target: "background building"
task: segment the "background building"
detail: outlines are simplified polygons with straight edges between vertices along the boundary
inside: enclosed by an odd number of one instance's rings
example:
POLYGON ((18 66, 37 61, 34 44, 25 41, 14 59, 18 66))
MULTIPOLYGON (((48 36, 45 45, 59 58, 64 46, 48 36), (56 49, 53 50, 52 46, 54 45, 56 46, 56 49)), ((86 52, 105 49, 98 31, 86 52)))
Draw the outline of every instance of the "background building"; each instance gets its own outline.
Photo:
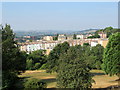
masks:
POLYGON ((67 37, 63 34, 60 34, 58 37, 58 41, 61 41, 66 40, 67 37))
POLYGON ((98 34, 100 37, 101 38, 107 38, 107 34, 103 32, 99 32, 98 34))
POLYGON ((84 39, 84 35, 80 34, 81 35, 76 35, 76 38, 79 39, 84 39))
POLYGON ((100 44, 105 48, 108 42, 108 41, 107 37, 106 39, 99 39, 98 42, 100 44))
POLYGON ((53 41, 53 37, 51 36, 45 36, 44 35, 43 40, 49 41, 53 41))

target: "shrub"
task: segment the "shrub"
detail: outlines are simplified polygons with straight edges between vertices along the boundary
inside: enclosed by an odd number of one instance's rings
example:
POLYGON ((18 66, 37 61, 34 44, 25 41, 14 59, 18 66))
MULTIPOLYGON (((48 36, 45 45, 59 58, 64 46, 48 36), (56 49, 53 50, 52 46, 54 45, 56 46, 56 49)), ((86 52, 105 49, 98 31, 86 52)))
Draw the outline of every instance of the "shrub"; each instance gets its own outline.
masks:
POLYGON ((26 62, 26 69, 29 70, 33 70, 33 64, 34 66, 33 61, 32 59, 28 59, 26 62))
POLYGON ((41 69, 47 69, 47 64, 43 64, 40 68, 41 69))
POLYGON ((39 69, 41 65, 40 63, 35 63, 35 64, 34 68, 37 69, 39 69))
POLYGON ((13 86, 16 82, 18 79, 17 80, 17 75, 15 73, 7 72, 3 71, 2 74, 2 89, 8 89, 12 87, 13 87, 13 86))
POLYGON ((47 84, 44 82, 43 82, 40 80, 34 78, 32 79, 31 79, 25 82, 24 87, 25 85, 25 89, 33 88, 34 90, 34 88, 37 89, 42 89, 47 87, 47 84))

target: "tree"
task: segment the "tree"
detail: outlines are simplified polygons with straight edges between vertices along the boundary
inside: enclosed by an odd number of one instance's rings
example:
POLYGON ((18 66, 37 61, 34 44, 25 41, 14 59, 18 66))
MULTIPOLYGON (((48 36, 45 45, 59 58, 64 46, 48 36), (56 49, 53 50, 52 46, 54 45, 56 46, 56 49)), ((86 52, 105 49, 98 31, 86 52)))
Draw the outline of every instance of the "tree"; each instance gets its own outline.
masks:
POLYGON ((28 59, 26 62, 26 69, 29 70, 33 70, 34 68, 33 60, 32 59, 28 59))
POLYGON ((73 39, 77 39, 76 34, 74 34, 73 37, 73 39))
POLYGON ((83 59, 87 65, 89 69, 93 69, 95 66, 94 67, 96 57, 91 53, 91 46, 89 45, 83 45, 82 48, 83 55, 83 59))
POLYGON ((44 90, 42 89, 47 87, 47 84, 44 82, 43 82, 40 80, 34 78, 32 79, 31 79, 26 82, 25 81, 24 87, 25 85, 25 89, 38 89, 42 90, 44 90))
POLYGON ((107 37, 108 37, 113 34, 112 33, 113 28, 111 27, 106 27, 103 31, 107 33, 107 37))
POLYGON ((99 32, 103 32, 107 34, 107 38, 108 37, 113 34, 117 32, 120 32, 120 29, 116 29, 110 26, 111 27, 107 27, 104 29, 99 30, 94 33, 98 34, 99 32))
POLYGON ((97 46, 92 47, 91 52, 92 55, 95 56, 94 61, 94 67, 92 68, 97 69, 101 69, 101 67, 103 56, 104 47, 99 44, 95 45, 97 46))
POLYGON ((59 34, 57 34, 54 38, 53 36, 53 40, 58 40, 58 38, 59 34))
POLYGON ((46 52, 43 50, 36 50, 38 51, 34 51, 28 55, 27 65, 27 69, 34 70, 32 69, 38 69, 44 64, 48 61, 46 59, 47 57, 44 53, 46 52), (39 67, 37 68, 38 64, 35 63, 39 63, 39 67), (30 59, 30 60, 29 61, 29 59, 30 59), (36 67, 36 65, 37 65, 37 66, 36 67), (29 68, 28 69, 28 67, 29 67, 29 68))
POLYGON ((59 44, 50 52, 50 53, 47 60, 48 70, 48 72, 57 72, 59 63, 59 57, 65 53, 66 53, 69 48, 70 47, 68 42, 63 42, 65 43, 59 44))
POLYGON ((88 38, 100 38, 100 37, 96 32, 95 35, 87 37, 88 38))
POLYGON ((41 65, 40 63, 35 63, 34 68, 36 69, 40 69, 41 65))
POLYGON ((91 88, 92 83, 91 85, 92 80, 91 75, 89 71, 89 69, 83 59, 83 54, 82 47, 80 46, 72 46, 62 57, 61 55, 59 62, 60 60, 59 68, 57 76, 57 83, 58 87, 63 88, 71 88, 82 89, 86 89, 91 88))
POLYGON ((109 41, 104 51, 103 60, 102 69, 103 67, 103 69, 106 73, 107 74, 111 76, 113 75, 117 75, 119 78, 119 86, 120 84, 120 32, 119 32, 117 33, 116 33, 112 35, 109 37, 109 41))
POLYGON ((89 43, 84 43, 83 45, 89 46, 89 43))
POLYGON ((2 76, 3 76, 2 80, 3 78, 2 82, 3 80, 2 88, 6 88, 11 87, 12 84, 13 86, 14 82, 12 82, 16 80, 15 75, 17 78, 17 75, 23 71, 25 71, 26 63, 26 57, 23 53, 22 51, 21 53, 17 44, 18 43, 14 41, 15 34, 13 32, 10 26, 11 25, 7 25, 7 23, 4 28, 3 25, 0 31, 2 32, 2 76), (7 76, 6 74, 7 72, 7 76))
POLYGON ((100 35, 96 34, 93 36, 96 38, 100 38, 100 35))

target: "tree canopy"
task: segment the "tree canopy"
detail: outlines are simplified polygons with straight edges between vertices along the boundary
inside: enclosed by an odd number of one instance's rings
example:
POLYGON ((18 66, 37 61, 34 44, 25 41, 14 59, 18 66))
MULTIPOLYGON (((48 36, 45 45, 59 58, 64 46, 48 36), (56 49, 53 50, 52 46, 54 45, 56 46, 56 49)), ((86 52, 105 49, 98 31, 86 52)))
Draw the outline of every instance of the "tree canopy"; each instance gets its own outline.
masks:
POLYGON ((80 46, 72 46, 74 47, 70 47, 70 49, 62 56, 61 56, 59 61, 60 61, 58 73, 57 78, 57 83, 58 87, 63 88, 69 88, 84 89, 91 88, 92 85, 91 84, 92 80, 91 75, 89 71, 89 69, 85 62, 84 61, 82 47, 80 46))
POLYGON ((93 68, 96 69, 101 69, 101 65, 103 62, 102 61, 103 57, 104 47, 99 44, 97 44, 97 45, 91 48, 91 53, 94 57, 94 62, 93 66, 94 64, 93 68))
POLYGON ((36 50, 38 51, 34 51, 27 55, 29 56, 27 56, 26 69, 30 70, 39 69, 40 69, 41 66, 47 62, 47 56, 45 55, 45 51, 43 50, 36 50))
POLYGON ((47 60, 48 70, 50 72, 51 72, 54 71, 52 72, 56 71, 57 73, 59 62, 59 57, 65 53, 66 53, 70 46, 69 46, 68 42, 63 42, 65 43, 59 44, 58 44, 50 53, 47 60))
POLYGON ((15 77, 17 77, 16 75, 20 73, 21 71, 25 71, 26 63, 26 57, 24 53, 25 52, 20 52, 19 48, 17 44, 18 43, 14 41, 15 34, 14 34, 12 29, 11 29, 10 25, 8 25, 6 24, 4 28, 3 25, 0 31, 2 32, 2 71, 3 81, 2 79, 3 83, 2 86, 3 88, 7 88, 11 86, 12 84, 13 86, 13 84, 16 79, 15 77))
POLYGON ((120 32, 120 29, 114 28, 110 26, 111 27, 107 27, 103 29, 99 30, 94 33, 98 34, 99 32, 103 32, 107 34, 107 38, 109 38, 109 36, 117 32, 120 32))
POLYGON ((95 35, 87 37, 88 38, 100 38, 100 37, 96 32, 95 35))
POLYGON ((120 77, 120 32, 119 32, 117 33, 116 33, 112 35, 109 37, 109 41, 104 51, 103 59, 103 63, 102 67, 103 69, 106 73, 107 74, 111 75, 110 76, 114 75, 118 75, 119 79, 120 77))

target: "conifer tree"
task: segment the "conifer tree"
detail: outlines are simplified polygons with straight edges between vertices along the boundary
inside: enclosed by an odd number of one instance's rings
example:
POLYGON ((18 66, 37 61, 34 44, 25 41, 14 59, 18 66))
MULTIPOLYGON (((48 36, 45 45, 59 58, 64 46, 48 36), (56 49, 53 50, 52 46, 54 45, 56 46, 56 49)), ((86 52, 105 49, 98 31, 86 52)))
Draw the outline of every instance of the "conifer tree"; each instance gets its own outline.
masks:
POLYGON ((25 71, 26 63, 26 57, 22 51, 21 53, 17 44, 18 43, 14 41, 15 35, 13 32, 13 31, 10 26, 11 25, 7 25, 7 23, 4 28, 3 25, 0 31, 2 32, 2 73, 3 79, 2 77, 3 81, 2 79, 3 85, 2 83, 2 88, 6 88, 10 87, 15 83, 17 76, 20 72, 25 71))

